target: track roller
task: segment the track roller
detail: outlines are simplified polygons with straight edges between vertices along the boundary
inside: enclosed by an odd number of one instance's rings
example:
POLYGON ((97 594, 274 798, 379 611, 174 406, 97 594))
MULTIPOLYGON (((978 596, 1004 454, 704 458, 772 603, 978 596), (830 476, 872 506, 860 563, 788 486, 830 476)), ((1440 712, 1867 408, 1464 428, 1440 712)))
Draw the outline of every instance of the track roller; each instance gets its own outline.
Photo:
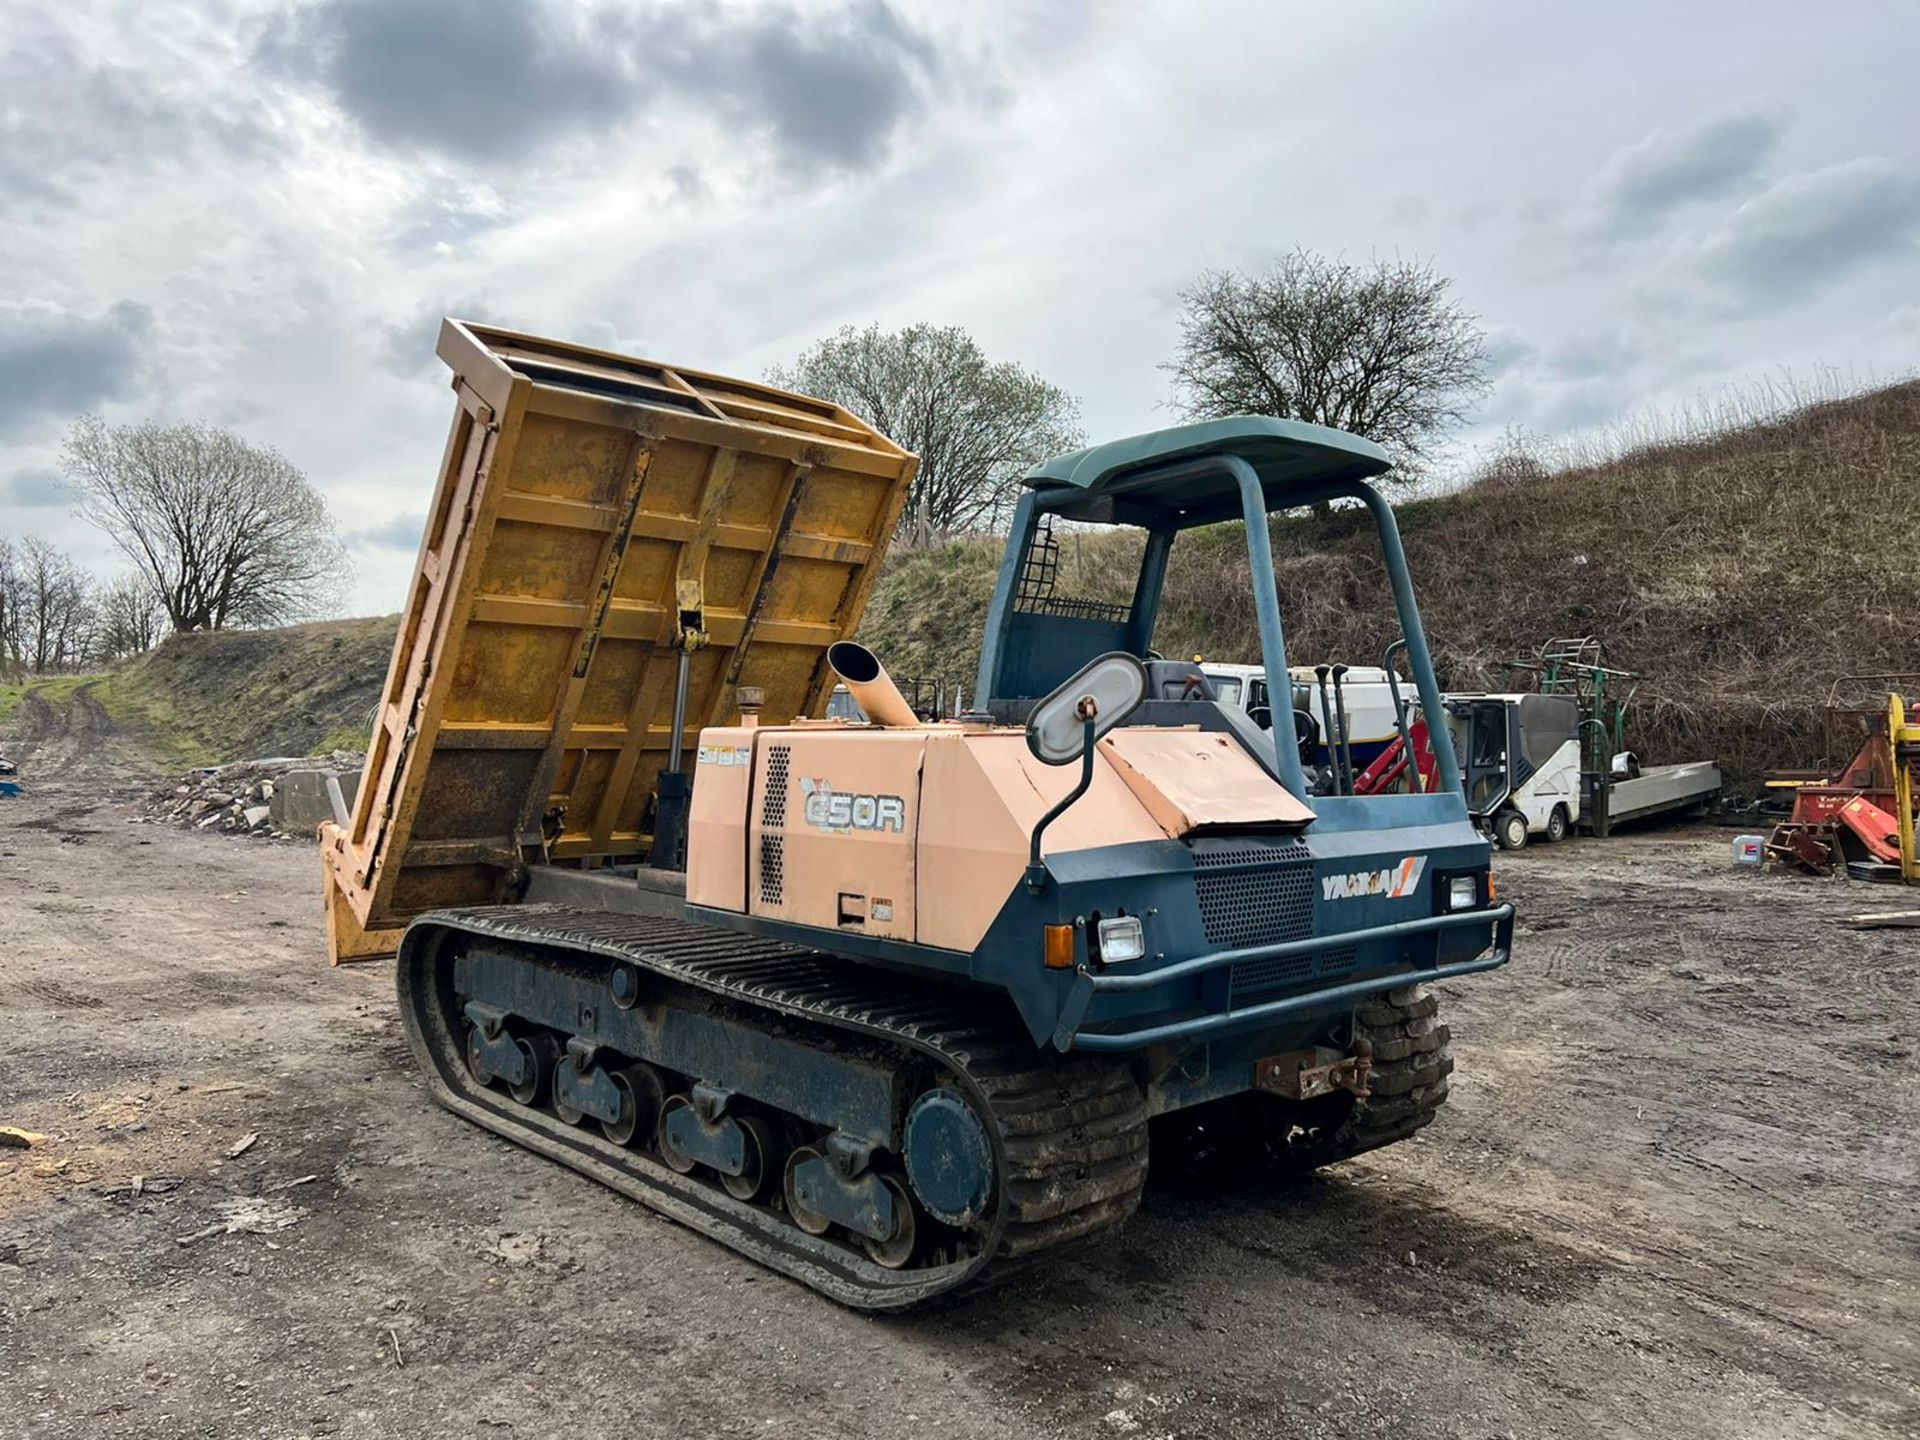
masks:
POLYGON ((835 1222, 829 1215, 812 1207, 810 1195, 803 1179, 797 1184, 797 1176, 803 1176, 813 1162, 826 1163, 820 1151, 811 1147, 800 1147, 791 1152, 785 1168, 783 1182, 783 1196, 788 1213, 798 1227, 808 1234, 818 1236, 826 1234, 835 1222))
POLYGON ((773 1177, 780 1173, 780 1146, 774 1127, 760 1116, 731 1109, 733 1092, 705 1084, 696 1084, 689 1093, 670 1096, 661 1107, 657 1143, 662 1159, 679 1174, 689 1174, 701 1164, 716 1172, 723 1188, 736 1199, 750 1202, 762 1197, 773 1177))
POLYGON ((748 1115, 734 1120, 745 1141, 741 1171, 737 1174, 721 1174, 721 1185, 735 1199, 749 1202, 759 1199, 766 1190, 771 1177, 779 1171, 777 1145, 773 1129, 766 1121, 757 1116, 748 1115))
POLYGON ((601 1128, 606 1138, 616 1145, 645 1147, 654 1141, 664 1095, 664 1084, 657 1070, 647 1064, 635 1064, 611 1073, 610 1080, 620 1096, 620 1113, 618 1119, 601 1121, 601 1128))
POLYGON ((665 1099, 660 1111, 656 1129, 659 1153, 666 1164, 678 1174, 691 1174, 700 1162, 699 1157, 690 1150, 683 1148, 675 1121, 678 1114, 691 1111, 691 1102, 685 1094, 676 1094, 665 1099))
POLYGON ((888 1269, 901 1269, 912 1259, 917 1241, 917 1228, 912 1200, 904 1183, 893 1175, 879 1175, 877 1180, 893 1198, 892 1223, 884 1238, 862 1237, 862 1247, 874 1262, 888 1269))
POLYGON ((474 1078, 484 1087, 500 1082, 518 1104, 532 1106, 541 1103, 550 1094, 552 1081, 560 1056, 558 1042, 542 1030, 518 1038, 503 1032, 490 1042, 478 1025, 468 1031, 467 1061, 474 1078))

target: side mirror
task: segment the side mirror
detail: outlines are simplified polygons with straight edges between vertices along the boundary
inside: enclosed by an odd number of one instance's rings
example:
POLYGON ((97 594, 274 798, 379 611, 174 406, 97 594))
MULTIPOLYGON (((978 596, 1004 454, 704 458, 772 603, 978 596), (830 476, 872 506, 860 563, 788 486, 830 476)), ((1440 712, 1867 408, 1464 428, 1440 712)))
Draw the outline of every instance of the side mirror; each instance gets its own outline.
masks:
POLYGON ((1067 765, 1081 758, 1100 737, 1126 720, 1145 699, 1148 674, 1139 659, 1125 652, 1111 652, 1094 659, 1034 706, 1027 723, 1026 736, 1031 753, 1048 765, 1067 765))

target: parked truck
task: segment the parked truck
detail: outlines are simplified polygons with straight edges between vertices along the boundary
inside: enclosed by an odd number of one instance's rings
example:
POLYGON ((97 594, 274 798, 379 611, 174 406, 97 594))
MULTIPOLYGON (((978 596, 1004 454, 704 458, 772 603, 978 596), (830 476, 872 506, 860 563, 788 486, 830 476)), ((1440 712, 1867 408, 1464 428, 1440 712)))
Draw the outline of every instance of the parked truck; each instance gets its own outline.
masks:
POLYGON ((1360 501, 1378 530, 1415 686, 1433 711, 1440 702, 1392 512, 1369 483, 1389 462, 1372 443, 1321 427, 1256 417, 1180 426, 1058 457, 1025 477, 990 609, 971 710, 954 721, 922 721, 852 634, 914 474, 914 458, 841 408, 769 387, 449 321, 439 351, 455 373, 456 414, 357 802, 322 838, 335 958, 396 953, 399 1006, 427 1086, 446 1108, 852 1306, 896 1310, 1117 1231, 1138 1205, 1151 1158, 1200 1133, 1241 1172, 1314 1168, 1408 1138, 1445 1103, 1453 1060, 1431 983, 1506 963, 1513 929, 1445 747, 1427 794, 1312 795, 1298 751, 1209 697, 1199 668, 1152 651, 1167 556, 1187 528, 1245 520, 1265 676, 1284 685, 1289 672, 1265 526, 1269 511, 1340 497, 1360 501), (1052 557, 1057 523, 1131 527, 1142 556, 1126 603, 1063 593, 1052 557), (864 722, 823 717, 836 680, 858 701, 864 722))

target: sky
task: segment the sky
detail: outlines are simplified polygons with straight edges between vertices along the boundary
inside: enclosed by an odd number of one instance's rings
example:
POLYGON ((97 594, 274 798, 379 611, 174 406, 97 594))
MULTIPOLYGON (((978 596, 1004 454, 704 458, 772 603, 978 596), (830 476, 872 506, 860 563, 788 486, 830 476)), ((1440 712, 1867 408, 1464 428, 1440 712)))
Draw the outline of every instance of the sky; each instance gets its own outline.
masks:
POLYGON ((111 543, 73 514, 58 456, 74 418, 214 422, 283 452, 323 491, 356 559, 338 613, 392 612, 402 598, 453 406, 433 343, 442 315, 479 319, 696 368, 757 377, 843 325, 964 325, 993 358, 1020 361, 1073 393, 1095 442, 1173 422, 1168 375, 1181 289, 1205 268, 1257 269, 1289 249, 1430 261, 1489 332, 1492 383, 1458 454, 1516 427, 1549 437, 1577 433, 1770 378, 1836 371, 1861 383, 1910 374, 1920 345, 1920 7, 1894 3, 1280 3, 825 0, 770 4, 570 0, 6 0, 0 24, 0 535, 38 534, 111 572, 111 543))

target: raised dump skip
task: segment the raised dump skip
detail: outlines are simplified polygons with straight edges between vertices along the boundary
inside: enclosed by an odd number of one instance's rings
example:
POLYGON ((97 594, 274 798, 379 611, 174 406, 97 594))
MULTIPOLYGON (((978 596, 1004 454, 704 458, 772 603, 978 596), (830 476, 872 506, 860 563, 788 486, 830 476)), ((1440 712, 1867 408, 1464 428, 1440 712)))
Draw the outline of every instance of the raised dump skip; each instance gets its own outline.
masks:
POLYGON ((335 959, 391 951, 398 935, 381 935, 431 907, 502 901, 525 863, 634 860, 649 849, 648 809, 669 749, 680 647, 693 636, 686 733, 730 712, 736 686, 762 686, 769 721, 822 713, 831 682, 823 652, 854 632, 916 467, 916 459, 837 406, 757 385, 451 320, 444 323, 437 352, 453 371, 458 406, 351 821, 322 828, 335 959))

